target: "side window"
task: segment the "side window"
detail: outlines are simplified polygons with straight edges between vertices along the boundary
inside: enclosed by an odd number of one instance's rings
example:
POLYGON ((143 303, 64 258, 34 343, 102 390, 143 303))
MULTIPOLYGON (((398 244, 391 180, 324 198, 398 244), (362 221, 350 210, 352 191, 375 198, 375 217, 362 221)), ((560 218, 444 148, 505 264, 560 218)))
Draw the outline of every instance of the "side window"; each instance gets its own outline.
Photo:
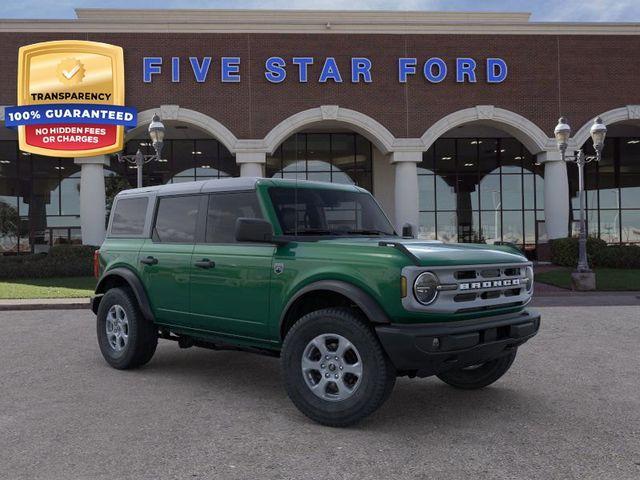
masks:
POLYGON ((148 202, 148 197, 139 197, 137 198, 126 198, 117 200, 114 211, 110 234, 117 235, 139 235, 143 234, 145 220, 148 202))
POLYGON ((237 218, 243 217, 250 218, 263 218, 256 194, 256 192, 231 192, 227 193, 212 194, 209 198, 206 227, 206 243, 235 243, 235 226, 237 218))
POLYGON ((195 239, 198 210, 201 196, 196 195, 188 196, 166 197, 160 197, 157 212, 155 226, 153 232, 153 240, 157 242, 178 243, 194 243, 195 239))

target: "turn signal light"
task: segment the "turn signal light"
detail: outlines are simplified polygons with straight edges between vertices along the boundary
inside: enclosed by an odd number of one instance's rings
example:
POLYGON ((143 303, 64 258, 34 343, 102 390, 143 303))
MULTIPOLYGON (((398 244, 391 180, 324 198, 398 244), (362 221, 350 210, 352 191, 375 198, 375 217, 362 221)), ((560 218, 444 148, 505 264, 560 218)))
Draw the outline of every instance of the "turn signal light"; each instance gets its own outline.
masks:
POLYGON ((407 296, 407 281, 406 277, 402 276, 401 277, 401 297, 404 298, 407 296))

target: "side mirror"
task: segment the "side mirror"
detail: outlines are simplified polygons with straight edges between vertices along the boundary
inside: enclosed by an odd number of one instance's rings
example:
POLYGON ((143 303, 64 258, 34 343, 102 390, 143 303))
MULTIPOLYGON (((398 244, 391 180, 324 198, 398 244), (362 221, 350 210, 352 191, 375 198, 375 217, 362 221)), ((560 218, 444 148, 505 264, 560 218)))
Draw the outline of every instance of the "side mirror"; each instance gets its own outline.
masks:
POLYGON ((241 218, 236 219, 235 234, 236 241, 240 242, 269 243, 273 241, 274 233, 271 223, 263 219, 249 218, 241 218))

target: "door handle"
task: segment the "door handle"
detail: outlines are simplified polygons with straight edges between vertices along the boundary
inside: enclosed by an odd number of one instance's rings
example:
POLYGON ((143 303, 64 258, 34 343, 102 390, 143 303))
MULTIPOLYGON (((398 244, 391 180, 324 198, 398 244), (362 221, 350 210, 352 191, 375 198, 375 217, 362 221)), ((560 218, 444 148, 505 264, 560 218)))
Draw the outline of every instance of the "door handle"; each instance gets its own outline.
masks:
POLYGON ((158 259, 152 256, 147 256, 147 257, 140 260, 140 263, 142 263, 146 265, 154 265, 158 263, 158 259))
POLYGON ((215 262, 211 261, 210 260, 205 258, 200 261, 196 261, 194 264, 196 267, 206 269, 214 268, 215 266, 215 262))

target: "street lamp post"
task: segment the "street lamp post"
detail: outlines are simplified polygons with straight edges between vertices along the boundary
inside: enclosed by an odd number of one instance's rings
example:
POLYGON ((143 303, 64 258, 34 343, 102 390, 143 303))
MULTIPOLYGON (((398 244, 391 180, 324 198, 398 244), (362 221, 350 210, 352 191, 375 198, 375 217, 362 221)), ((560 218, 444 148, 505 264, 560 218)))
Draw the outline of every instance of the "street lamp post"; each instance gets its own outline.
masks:
POLYGON ((579 256, 577 268, 577 274, 591 274, 588 262, 586 245, 587 237, 585 211, 586 206, 584 184, 584 169, 585 165, 593 161, 598 162, 600 161, 607 129, 600 117, 596 118, 590 130, 591 137, 596 155, 585 155, 582 149, 569 156, 566 152, 571 132, 571 129, 564 117, 561 117, 554 131, 557 144, 562 156, 562 161, 570 161, 576 163, 578 170, 579 196, 580 211, 579 228, 579 256))
POLYGON ((153 155, 144 155, 139 148, 135 155, 123 155, 120 153, 117 154, 118 161, 125 162, 135 165, 137 172, 137 187, 140 188, 143 186, 143 165, 154 160, 161 160, 161 154, 165 132, 165 127, 160 118, 157 114, 154 114, 152 121, 148 128, 148 132, 155 152, 153 155))

